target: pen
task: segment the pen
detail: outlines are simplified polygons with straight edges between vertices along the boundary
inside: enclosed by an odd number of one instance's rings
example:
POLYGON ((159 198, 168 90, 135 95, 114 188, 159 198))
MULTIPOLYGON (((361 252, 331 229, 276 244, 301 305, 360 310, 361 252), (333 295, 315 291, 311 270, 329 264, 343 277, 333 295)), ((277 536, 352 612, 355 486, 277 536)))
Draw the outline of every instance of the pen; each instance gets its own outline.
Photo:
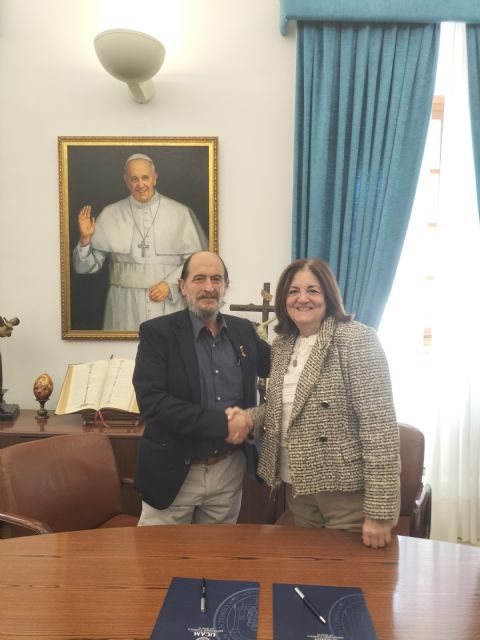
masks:
POLYGON ((207 600, 206 581, 204 577, 202 579, 202 583, 201 598, 200 607, 201 613, 206 613, 207 609, 207 600))
POLYGON ((295 587, 295 591, 300 598, 310 611, 324 624, 326 624, 326 621, 322 615, 317 611, 315 607, 311 602, 303 593, 298 587, 295 587))

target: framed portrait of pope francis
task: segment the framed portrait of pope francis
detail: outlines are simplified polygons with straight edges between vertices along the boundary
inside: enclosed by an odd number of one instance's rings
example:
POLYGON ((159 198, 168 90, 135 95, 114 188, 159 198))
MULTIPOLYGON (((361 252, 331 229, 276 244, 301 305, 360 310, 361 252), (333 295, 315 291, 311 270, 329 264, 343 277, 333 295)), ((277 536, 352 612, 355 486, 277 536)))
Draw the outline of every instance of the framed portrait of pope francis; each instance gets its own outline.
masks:
POLYGON ((177 284, 185 261, 193 252, 208 249, 218 251, 217 192, 217 137, 174 138, 86 137, 58 137, 60 214, 62 337, 66 339, 138 339, 138 325, 145 320, 182 309, 185 303, 177 284))

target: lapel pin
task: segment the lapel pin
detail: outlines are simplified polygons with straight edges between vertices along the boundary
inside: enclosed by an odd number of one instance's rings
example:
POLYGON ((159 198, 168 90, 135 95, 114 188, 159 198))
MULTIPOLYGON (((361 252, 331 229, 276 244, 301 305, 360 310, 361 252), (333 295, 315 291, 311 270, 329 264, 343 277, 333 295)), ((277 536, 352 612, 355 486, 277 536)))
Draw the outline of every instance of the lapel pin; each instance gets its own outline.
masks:
POLYGON ((246 354, 245 349, 243 345, 240 345, 239 348, 241 356, 245 358, 246 356, 246 354))

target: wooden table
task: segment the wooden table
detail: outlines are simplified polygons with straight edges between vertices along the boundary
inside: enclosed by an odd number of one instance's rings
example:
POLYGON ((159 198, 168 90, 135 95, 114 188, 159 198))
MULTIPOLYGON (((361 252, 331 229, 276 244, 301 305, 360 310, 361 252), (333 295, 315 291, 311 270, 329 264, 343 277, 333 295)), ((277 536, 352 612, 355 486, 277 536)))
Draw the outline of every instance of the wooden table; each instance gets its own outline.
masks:
POLYGON ((460 545, 402 537, 395 538, 387 549, 372 550, 363 546, 358 535, 341 532, 262 525, 184 525, 173 526, 113 529, 54 534, 0 541, 0 638, 59 640, 64 639, 148 639, 172 577, 205 577, 212 579, 259 580, 260 586, 258 640, 272 640, 272 582, 362 587, 379 640, 438 640, 450 638, 472 640, 480 635, 480 549, 460 545))

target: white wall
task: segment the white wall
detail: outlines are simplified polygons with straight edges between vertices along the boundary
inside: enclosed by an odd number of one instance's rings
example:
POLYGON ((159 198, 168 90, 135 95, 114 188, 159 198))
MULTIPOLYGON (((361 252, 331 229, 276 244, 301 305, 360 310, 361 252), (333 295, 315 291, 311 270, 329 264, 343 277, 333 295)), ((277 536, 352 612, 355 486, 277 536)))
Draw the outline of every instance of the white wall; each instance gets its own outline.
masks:
POLYGON ((279 32, 279 0, 143 0, 139 2, 88 0, 2 0, 0 8, 0 314, 7 317, 18 316, 21 322, 11 337, 0 340, 7 403, 18 403, 22 409, 38 408, 31 389, 36 376, 45 370, 53 377, 55 389, 47 408, 55 408, 67 363, 116 356, 135 357, 137 341, 74 341, 61 339, 61 299, 57 136, 219 136, 218 178, 219 250, 229 268, 232 281, 226 304, 260 302, 260 288, 266 280, 274 287, 279 274, 290 258, 295 36, 282 37, 279 32), (109 76, 97 62, 92 42, 97 33, 112 26, 145 30, 163 41, 168 51, 164 66, 155 79, 156 97, 143 106, 132 101, 125 85, 109 76))

